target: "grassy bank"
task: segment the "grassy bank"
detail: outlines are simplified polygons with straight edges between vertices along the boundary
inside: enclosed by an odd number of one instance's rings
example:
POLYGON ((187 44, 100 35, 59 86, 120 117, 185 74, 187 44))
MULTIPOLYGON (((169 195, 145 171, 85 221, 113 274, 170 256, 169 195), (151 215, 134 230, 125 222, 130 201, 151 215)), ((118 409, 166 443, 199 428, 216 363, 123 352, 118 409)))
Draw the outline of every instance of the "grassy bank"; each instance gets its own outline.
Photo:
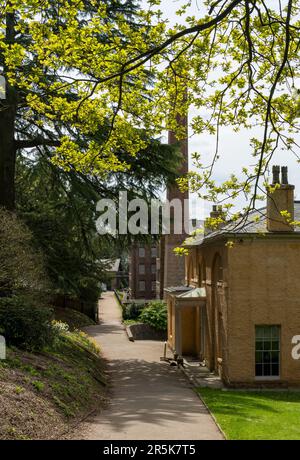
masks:
POLYGON ((262 391, 256 392, 248 391, 224 391, 205 388, 202 388, 197 390, 201 397, 205 402, 215 417, 228 439, 235 440, 300 440, 300 392, 286 391, 262 391))
POLYGON ((95 344, 89 340, 86 335, 78 331, 72 332, 62 331, 54 346, 39 353, 31 353, 22 351, 15 348, 8 349, 6 361, 0 361, 0 414, 1 418, 0 431, 0 439, 51 439, 68 437, 79 421, 94 410, 99 410, 106 402, 106 380, 104 363, 95 344))
POLYGON ((56 320, 61 321, 68 324, 70 328, 70 330, 79 329, 92 325, 95 325, 95 321, 94 321, 90 318, 84 314, 78 311, 69 308, 65 308, 55 307, 54 310, 54 315, 56 320))

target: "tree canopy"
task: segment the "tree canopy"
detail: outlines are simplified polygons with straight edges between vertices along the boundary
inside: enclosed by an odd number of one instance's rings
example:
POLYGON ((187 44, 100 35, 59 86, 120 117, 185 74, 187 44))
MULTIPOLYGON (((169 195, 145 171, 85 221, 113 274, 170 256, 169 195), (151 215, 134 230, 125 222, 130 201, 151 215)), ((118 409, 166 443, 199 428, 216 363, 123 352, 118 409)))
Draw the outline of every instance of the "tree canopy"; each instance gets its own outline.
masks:
MULTIPOLYGON (((108 139, 116 134, 111 119, 114 109, 112 102, 99 93, 88 98, 96 66, 92 62, 102 47, 113 47, 116 39, 125 44, 130 39, 125 32, 125 27, 139 31, 138 5, 132 0, 107 2, 104 16, 101 8, 102 2, 85 1, 81 2, 52 0, 44 2, 33 1, 23 2, 8 1, 1 4, 0 15, 0 71, 6 83, 0 89, 0 205, 15 210, 32 232, 35 247, 44 254, 43 263, 50 281, 48 289, 52 293, 88 300, 98 299, 101 281, 105 280, 104 268, 99 259, 119 256, 130 244, 130 236, 118 239, 109 236, 100 238, 96 231, 96 203, 102 196, 118 202, 119 189, 127 190, 129 199, 137 196, 149 199, 157 195, 158 190, 168 182, 174 182, 177 176, 177 166, 181 159, 179 148, 163 144, 143 127, 134 125, 133 120, 126 119, 116 141, 107 146, 108 139), (118 28, 121 21, 124 28, 118 28)), ((149 70, 145 74, 144 87, 151 84, 152 74, 149 70)), ((7 269, 2 277, 8 278, 7 269)), ((136 84, 133 76, 132 87, 136 84)))
POLYGON ((159 8, 160 0, 150 0, 137 10, 137 2, 119 2, 126 9, 112 9, 118 2, 64 0, 39 2, 35 0, 8 0, 2 10, 1 29, 7 31, 0 36, 0 49, 9 92, 13 88, 18 98, 18 108, 27 124, 19 129, 16 144, 20 148, 50 145, 55 147, 52 161, 66 169, 73 167, 84 174, 93 173, 103 177, 111 171, 127 172, 131 166, 128 159, 147 147, 151 139, 159 135, 163 129, 174 129, 179 139, 183 134, 176 115, 185 113, 191 105, 200 111, 190 122, 194 133, 210 132, 216 135, 216 151, 211 165, 207 165, 198 152, 194 157, 199 169, 181 184, 214 201, 234 196, 241 191, 247 194, 253 207, 260 195, 260 180, 263 176, 275 150, 283 147, 298 156, 298 147, 294 135, 298 130, 299 100, 290 94, 299 76, 299 0, 206 0, 198 17, 184 17, 191 1, 179 2, 177 14, 185 18, 184 25, 169 26, 159 8), (213 176, 213 167, 218 158, 218 134, 220 126, 229 125, 237 130, 243 127, 262 126, 262 137, 252 139, 254 163, 251 169, 244 167, 241 177, 230 176, 223 184, 217 184, 213 176), (127 154, 121 158, 117 155, 121 148, 127 154))
MULTIPOLYGON (((166 157, 173 161, 177 158, 170 146, 162 145, 157 141, 152 141, 148 151, 142 151, 134 157, 131 167, 134 173, 130 175, 123 172, 111 172, 104 181, 98 177, 84 175, 74 169, 65 170, 51 162, 51 155, 46 152, 39 152, 34 155, 18 155, 16 173, 16 209, 18 214, 28 226, 33 234, 36 248, 43 253, 45 269, 51 282, 52 293, 88 300, 97 299, 100 291, 100 281, 106 281, 105 266, 101 259, 119 258, 126 253, 132 242, 131 235, 115 238, 110 235, 97 235, 95 223, 97 218, 96 205, 101 196, 108 197, 118 205, 118 193, 120 188, 127 191, 129 199, 140 195, 146 199, 156 196, 157 190, 166 178, 173 179, 177 176, 171 172, 174 165, 164 161, 166 157)), ((142 234, 139 238, 147 238, 142 234)))
MULTIPOLYGON (((114 184, 115 191, 118 184, 131 184, 131 192, 142 194, 146 192, 151 194, 165 182, 175 180, 176 168, 180 157, 173 147, 164 146, 143 128, 136 126, 131 120, 120 117, 121 129, 116 133, 110 118, 115 110, 111 101, 103 94, 95 94, 94 98, 89 98, 95 66, 91 63, 102 47, 113 46, 112 37, 107 34, 106 27, 115 40, 120 40, 124 43, 129 39, 118 26, 121 16, 124 24, 136 30, 137 5, 133 0, 109 2, 105 9, 106 16, 102 17, 96 2, 87 1, 83 2, 50 1, 46 2, 21 2, 7 1, 0 12, 0 72, 4 77, 7 86, 2 89, 0 104, 0 204, 13 209, 15 202, 15 175, 16 153, 27 151, 30 158, 44 156, 55 165, 71 174, 75 172, 87 183, 93 184, 99 196, 111 196, 114 184), (114 143, 106 144, 110 136, 116 136, 114 143), (99 27, 100 16, 104 27, 99 27)), ((151 82, 151 72, 147 71, 146 82, 151 82)))

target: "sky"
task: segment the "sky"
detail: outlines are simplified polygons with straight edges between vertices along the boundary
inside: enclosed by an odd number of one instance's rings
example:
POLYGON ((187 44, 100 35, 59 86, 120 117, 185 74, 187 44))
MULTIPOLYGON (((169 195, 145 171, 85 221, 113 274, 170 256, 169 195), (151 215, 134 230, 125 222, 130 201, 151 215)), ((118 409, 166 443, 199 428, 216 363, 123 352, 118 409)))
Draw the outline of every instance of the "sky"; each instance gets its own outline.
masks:
MULTIPOLYGON (((217 181, 221 182, 227 179, 232 172, 239 176, 243 167, 253 163, 249 141, 252 137, 259 135, 261 131, 257 128, 249 130, 241 130, 237 133, 233 131, 230 127, 220 129, 220 137, 219 146, 220 158, 215 168, 213 178, 217 181)), ((300 166, 293 155, 287 151, 278 150, 274 155, 271 166, 275 164, 289 167, 289 183, 296 185, 295 194, 295 198, 300 200, 300 166)), ((207 158, 211 158, 215 149, 215 137, 208 134, 194 135, 189 131, 189 148, 190 156, 194 151, 199 151, 203 159, 207 158)), ((184 3, 183 0, 162 0, 160 7, 165 17, 168 18, 170 25, 183 21, 183 17, 176 16, 175 11, 184 3)), ((197 199, 195 195, 192 195, 190 201, 190 217, 202 219, 208 215, 211 208, 212 203, 205 203, 201 200, 197 199)), ((203 9, 203 0, 192 0, 192 6, 188 12, 191 15, 202 17, 203 9)), ((242 208, 246 203, 242 194, 236 202, 238 208, 242 208)), ((195 169, 190 158, 189 165, 190 170, 195 169)), ((190 111, 189 118, 191 119, 194 112, 190 111)), ((300 135, 298 140, 300 143, 300 135)))

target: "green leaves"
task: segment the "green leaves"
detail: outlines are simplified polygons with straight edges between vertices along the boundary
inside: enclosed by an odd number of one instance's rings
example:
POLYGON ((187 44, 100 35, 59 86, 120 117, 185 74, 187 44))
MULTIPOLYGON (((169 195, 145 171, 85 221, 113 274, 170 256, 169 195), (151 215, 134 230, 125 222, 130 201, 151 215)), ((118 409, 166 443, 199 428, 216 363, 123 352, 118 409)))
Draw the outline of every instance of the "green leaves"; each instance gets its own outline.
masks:
POLYGON ((167 307, 165 303, 161 301, 151 301, 146 308, 143 309, 140 315, 139 319, 144 323, 148 324, 154 328, 158 330, 167 331, 167 307))
MULTIPOLYGON (((296 134, 299 130, 299 99, 294 99, 286 87, 292 87, 299 76, 299 0, 283 0, 281 10, 278 2, 229 0, 222 5, 217 2, 205 2, 206 11, 193 16, 189 11, 190 1, 179 2, 177 12, 185 21, 185 25, 168 26, 159 9, 160 1, 150 0, 146 9, 138 9, 134 2, 107 2, 64 0, 39 2, 35 0, 14 0, 6 6, 6 12, 14 13, 16 34, 12 43, 0 34, 0 54, 5 64, 7 81, 16 88, 19 96, 19 112, 30 128, 19 131, 22 138, 37 132, 62 141, 55 153, 54 160, 60 167, 69 168, 71 163, 80 172, 98 174, 102 177, 110 171, 127 171, 130 159, 149 146, 151 139, 160 136, 163 129, 170 129, 176 132, 178 138, 185 136, 176 115, 184 114, 193 106, 197 111, 190 121, 193 134, 209 133, 217 138, 215 157, 211 167, 204 161, 197 163, 200 176, 189 178, 200 191, 205 186, 207 197, 217 201, 242 190, 251 195, 249 184, 254 183, 252 199, 256 200, 258 183, 257 176, 263 176, 275 150, 281 147, 297 154, 296 134), (228 125, 235 131, 259 126, 263 134, 252 141, 252 151, 255 162, 241 180, 229 179, 218 185, 213 177, 214 165, 219 156, 218 147, 219 129, 228 125), (118 159, 120 149, 126 150, 126 158, 118 159), (102 130, 106 134, 97 139, 85 139, 97 135, 102 130)), ((0 20, 3 31, 6 23, 4 14, 0 20)))

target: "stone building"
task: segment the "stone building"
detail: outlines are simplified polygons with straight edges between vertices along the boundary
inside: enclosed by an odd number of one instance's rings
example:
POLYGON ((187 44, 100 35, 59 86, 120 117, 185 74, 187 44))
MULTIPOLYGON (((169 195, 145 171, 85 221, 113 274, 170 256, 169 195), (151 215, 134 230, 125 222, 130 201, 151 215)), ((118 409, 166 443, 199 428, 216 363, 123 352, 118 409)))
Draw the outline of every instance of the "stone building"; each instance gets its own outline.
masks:
POLYGON ((218 373, 226 384, 233 386, 250 385, 300 385, 300 284, 297 280, 300 269, 300 228, 292 225, 282 216, 281 211, 289 211, 292 220, 300 220, 300 201, 294 201, 294 186, 288 184, 287 175, 287 168, 282 168, 281 182, 279 176, 279 167, 273 167, 273 183, 281 183, 274 193, 268 195, 266 207, 250 213, 238 222, 225 224, 218 230, 197 237, 188 245, 190 253, 186 257, 186 284, 165 289, 168 305, 168 344, 179 356, 192 355, 205 362, 211 371, 218 373), (225 244, 233 242, 233 247, 225 244))

